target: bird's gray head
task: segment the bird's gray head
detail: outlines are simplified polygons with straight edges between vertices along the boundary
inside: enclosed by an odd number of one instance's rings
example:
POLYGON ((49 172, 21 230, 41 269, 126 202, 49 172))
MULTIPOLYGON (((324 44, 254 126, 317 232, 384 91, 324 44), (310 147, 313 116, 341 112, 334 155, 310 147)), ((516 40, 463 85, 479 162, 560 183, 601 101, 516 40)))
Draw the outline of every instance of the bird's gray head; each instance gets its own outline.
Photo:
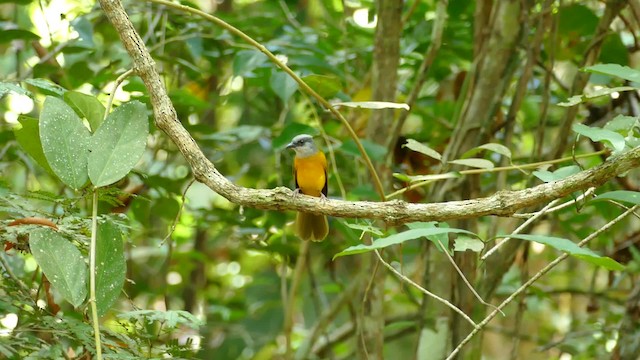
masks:
POLYGON ((288 149, 293 149, 298 157, 308 157, 316 154, 318 151, 312 136, 307 134, 301 134, 294 137, 290 143, 285 147, 288 149))

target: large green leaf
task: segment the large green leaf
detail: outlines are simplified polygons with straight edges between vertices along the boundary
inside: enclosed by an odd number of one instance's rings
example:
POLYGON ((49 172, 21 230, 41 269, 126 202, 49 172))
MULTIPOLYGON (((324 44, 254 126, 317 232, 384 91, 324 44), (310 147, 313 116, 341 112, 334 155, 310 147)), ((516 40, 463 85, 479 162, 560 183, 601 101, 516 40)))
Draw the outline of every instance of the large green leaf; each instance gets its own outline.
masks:
POLYGON ((381 249, 392 245, 396 245, 405 242, 405 241, 417 239, 423 237, 429 238, 435 235, 453 233, 464 233, 472 236, 476 236, 475 234, 466 230, 451 228, 445 228, 433 227, 431 228, 418 228, 409 230, 383 238, 377 239, 370 245, 363 244, 352 246, 334 255, 334 259, 338 257, 357 254, 372 251, 376 249, 381 249))
POLYGON ((577 123, 573 125, 573 130, 577 133, 590 138, 592 140, 598 142, 603 142, 608 145, 616 152, 620 152, 624 150, 625 145, 625 141, 624 137, 620 134, 616 132, 609 130, 596 127, 591 127, 581 124, 577 123))
MULTIPOLYGON (((584 260, 595 265, 604 267, 610 270, 620 271, 626 269, 623 265, 610 258, 601 256, 587 248, 580 247, 575 243, 567 239, 543 235, 516 234, 514 235, 508 235, 509 237, 529 241, 531 241, 547 245, 573 256, 584 260)), ((500 237, 506 237, 506 235, 500 237)))
POLYGON ((313 74, 306 76, 302 77, 302 80, 317 93, 322 97, 326 99, 332 98, 342 90, 342 85, 339 77, 322 75, 313 74))
POLYGON ((627 66, 623 66, 618 64, 597 64, 592 66, 584 68, 584 71, 593 73, 597 73, 612 76, 618 77, 633 82, 640 83, 640 71, 627 66))
POLYGON ((92 131, 96 131, 98 129, 104 118, 105 108, 99 100, 92 96, 73 91, 67 91, 63 97, 64 101, 72 107, 77 113, 88 121, 92 131))
POLYGON ((580 172, 580 168, 575 165, 568 166, 562 167, 552 172, 547 170, 537 170, 533 172, 533 175, 545 182, 551 182, 561 180, 569 176, 576 174, 580 172))
POLYGON ((82 304, 87 294, 87 269, 84 258, 78 249, 66 239, 52 229, 44 228, 32 231, 30 235, 30 245, 31 251, 36 261, 55 289, 70 303, 76 307, 82 304))
POLYGON ((255 50, 240 50, 236 55, 234 59, 232 68, 234 76, 246 76, 255 69, 261 66, 266 63, 268 59, 266 55, 259 51, 255 50))
POLYGON ((620 190, 616 190, 618 191, 613 191, 604 193, 599 195, 590 202, 597 201, 612 200, 629 203, 636 205, 640 205, 640 192, 620 190))
POLYGON ((4 44, 16 40, 21 40, 28 41, 39 40, 40 38, 39 36, 29 31, 20 29, 5 29, 0 32, 0 44, 4 44))
POLYGON ((109 220, 99 224, 97 236, 96 255, 96 301, 98 313, 101 316, 106 313, 117 299, 121 291, 124 284, 126 272, 126 265, 124 253, 124 247, 119 229, 109 220))
MULTIPOLYGON (((373 160, 379 160, 383 159, 387 151, 386 147, 365 139, 361 139, 360 141, 365 150, 369 157, 373 160)), ((350 154, 357 157, 362 156, 355 142, 351 138, 342 144, 339 148, 346 153, 350 154)))
POLYGON ((298 88, 297 82, 287 74, 281 71, 277 70, 273 70, 271 76, 270 81, 270 85, 272 89, 282 100, 285 104, 295 92, 298 88))
POLYGON ((39 122, 40 138, 45 157, 54 172, 62 182, 76 190, 82 187, 87 181, 87 161, 90 133, 76 113, 63 101, 54 97, 47 97, 44 103, 39 122))
POLYGON ((31 85, 40 90, 43 94, 48 95, 62 96, 67 90, 56 84, 50 81, 45 79, 36 78, 34 79, 29 79, 25 80, 26 83, 31 85))
POLYGON ((51 174, 55 174, 49 165, 45 157, 40 139, 38 119, 32 118, 27 116, 21 115, 18 120, 21 125, 14 130, 15 138, 28 155, 32 157, 36 162, 51 174))
POLYGON ((29 91, 23 88, 16 84, 9 82, 1 82, 0 80, 0 99, 1 99, 6 95, 10 93, 14 93, 31 97, 33 97, 33 94, 29 91))
POLYGON ((91 139, 89 161, 88 166, 89 176, 94 186, 98 187, 111 184, 123 178, 135 165, 143 154, 146 144, 148 133, 148 123, 145 105, 137 101, 133 101, 122 105, 112 112, 97 130, 91 139))

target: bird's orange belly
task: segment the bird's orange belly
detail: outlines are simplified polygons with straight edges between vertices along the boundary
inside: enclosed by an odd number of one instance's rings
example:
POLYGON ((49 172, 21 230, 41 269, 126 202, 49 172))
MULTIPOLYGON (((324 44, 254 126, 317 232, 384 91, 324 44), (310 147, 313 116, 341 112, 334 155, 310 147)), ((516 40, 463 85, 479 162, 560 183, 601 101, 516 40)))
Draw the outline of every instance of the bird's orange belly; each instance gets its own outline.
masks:
POLYGON ((302 193, 307 195, 320 197, 326 182, 325 171, 324 159, 314 155, 310 157, 295 160, 296 176, 297 185, 302 193))

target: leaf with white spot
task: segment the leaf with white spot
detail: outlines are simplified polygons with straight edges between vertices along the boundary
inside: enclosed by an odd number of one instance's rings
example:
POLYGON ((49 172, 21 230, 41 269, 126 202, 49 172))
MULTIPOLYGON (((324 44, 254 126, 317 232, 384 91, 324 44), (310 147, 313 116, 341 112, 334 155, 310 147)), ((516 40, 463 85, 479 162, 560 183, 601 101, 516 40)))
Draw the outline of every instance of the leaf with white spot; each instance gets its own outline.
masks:
POLYGON ((84 258, 78 249, 66 239, 54 230, 46 228, 33 230, 30 234, 29 244, 33 256, 45 275, 55 289, 70 303, 76 308, 85 300, 87 293, 87 268, 84 258))
POLYGON ((78 115, 63 101, 54 97, 47 97, 40 116, 39 129, 43 152, 52 170, 60 179, 65 184, 76 190, 80 189, 87 181, 87 161, 90 132, 84 125, 78 115))
POLYGON ((485 169, 492 169, 494 168, 494 164, 490 161, 485 159, 477 158, 469 158, 465 159, 460 159, 449 161, 449 164, 455 164, 465 166, 478 168, 485 169))
POLYGON ((342 107, 340 106, 355 108, 363 108, 375 110, 386 109, 403 109, 409 111, 410 109, 409 105, 405 103, 400 103, 380 101, 362 101, 360 102, 341 102, 332 104, 335 107, 342 107))
POLYGON ((505 146, 500 144, 494 143, 487 143, 476 147, 469 150, 462 155, 461 159, 469 158, 485 150, 491 151, 499 154, 504 156, 510 160, 512 155, 510 150, 505 146))
POLYGON ((148 123, 145 105, 137 101, 133 101, 122 105, 112 112, 96 131, 91 139, 88 167, 89 177, 94 186, 99 187, 111 184, 121 179, 134 167, 141 157, 145 149, 148 133, 148 123))
POLYGON ((439 161, 443 160, 442 159, 442 155, 425 144, 419 142, 413 139, 407 139, 405 144, 402 145, 402 146, 423 154, 439 161))
POLYGON ((106 313, 117 299, 121 291, 124 284, 126 272, 126 264, 124 254, 124 248, 120 231, 110 220, 99 224, 98 228, 96 250, 96 301, 98 313, 101 316, 106 313))

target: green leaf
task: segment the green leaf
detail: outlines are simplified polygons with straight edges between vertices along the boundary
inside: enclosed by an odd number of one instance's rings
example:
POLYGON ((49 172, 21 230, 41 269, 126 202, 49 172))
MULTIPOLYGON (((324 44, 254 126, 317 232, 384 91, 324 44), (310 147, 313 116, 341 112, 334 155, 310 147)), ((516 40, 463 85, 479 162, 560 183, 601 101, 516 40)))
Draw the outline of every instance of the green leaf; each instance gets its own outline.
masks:
POLYGON ((52 229, 44 228, 42 229, 37 229, 31 232, 29 242, 32 254, 46 276, 56 290, 70 303, 75 307, 79 306, 84 300, 87 294, 87 269, 84 258, 78 249, 66 239, 52 229))
POLYGON ((484 247, 484 243, 478 239, 461 236, 454 241, 454 251, 459 252, 463 252, 467 250, 470 250, 474 252, 481 252, 484 247))
POLYGON ((396 245, 405 242, 405 241, 417 239, 423 237, 431 237, 435 235, 453 233, 462 233, 474 236, 476 235, 466 230, 450 228, 435 228, 421 228, 409 230, 383 238, 375 240, 372 245, 367 245, 363 244, 352 246, 334 255, 333 259, 343 256, 357 254, 372 251, 375 249, 381 249, 392 245, 396 245))
POLYGON ((550 246, 556 249, 586 261, 595 265, 604 267, 610 270, 620 271, 626 269, 623 265, 610 258, 601 256, 589 249, 580 247, 575 243, 567 239, 543 235, 516 234, 514 235, 503 235, 498 237, 508 237, 535 242, 550 246))
POLYGON ((481 145, 471 149, 464 153, 461 157, 461 159, 465 159, 475 155, 485 150, 491 151, 499 154, 504 156, 510 160, 512 155, 510 150, 505 146, 500 144, 494 143, 487 143, 482 145, 481 145))
POLYGON ((204 324, 203 321, 187 311, 179 310, 170 310, 166 311, 156 310, 137 310, 133 311, 127 312, 118 315, 117 318, 127 319, 130 321, 142 320, 145 322, 152 322, 156 321, 162 323, 165 328, 172 329, 181 324, 196 329, 204 324))
POLYGON ((96 255, 96 303, 99 315, 102 316, 108 311, 119 296, 124 284, 126 272, 126 266, 123 243, 119 229, 109 220, 99 224, 97 236, 96 255))
POLYGON ((570 97, 567 101, 556 104, 559 106, 565 107, 569 107, 577 105, 587 101, 591 99, 616 93, 627 91, 633 91, 637 89, 627 86, 618 87, 610 88, 604 87, 597 90, 589 94, 577 95, 570 97))
POLYGON ((630 203, 636 205, 640 205, 640 192, 620 190, 616 190, 618 191, 613 191, 604 193, 599 195, 595 198, 591 200, 591 202, 596 201, 612 200, 621 202, 630 203))
POLYGON ((403 109, 409 111, 410 109, 408 104, 404 103, 400 103, 377 101, 364 101, 360 102, 341 102, 332 104, 335 108, 343 106, 354 108, 363 108, 376 110, 383 109, 403 109))
POLYGON ((55 174, 51 168, 45 157, 40 139, 39 128, 39 121, 37 119, 23 115, 21 115, 18 120, 20 125, 13 130, 17 141, 29 156, 30 156, 42 167, 51 174, 55 174))
POLYGON ((616 63, 620 65, 628 65, 630 58, 628 55, 628 50, 621 37, 627 34, 611 32, 604 39, 602 43, 601 49, 599 57, 598 62, 605 63, 616 63))
POLYGON ((330 76, 313 74, 306 76, 302 77, 302 80, 317 93, 322 97, 326 99, 329 99, 333 97, 342 90, 342 85, 340 79, 334 76, 330 76))
POLYGON ((242 50, 237 53, 234 59, 232 69, 233 67, 233 74, 236 76, 245 76, 256 68, 262 65, 267 62, 268 58, 262 53, 256 50, 242 50))
POLYGON ((142 102, 132 101, 122 105, 112 112, 91 138, 90 152, 88 164, 89 177, 94 186, 98 187, 111 184, 123 178, 137 163, 145 150, 148 133, 148 122, 146 108, 142 102))
MULTIPOLYGON (((439 234, 430 235, 426 236, 428 240, 432 241, 436 247, 440 251, 448 251, 449 247, 449 233, 437 233, 439 234), (444 249, 440 244, 441 242, 444 247, 444 249)), ((440 223, 433 221, 429 222, 417 222, 407 223, 406 225, 410 230, 419 229, 449 228, 449 225, 446 223, 440 223)))
POLYGON ((0 44, 4 44, 10 42, 14 40, 21 40, 28 41, 39 40, 40 38, 39 36, 29 31, 20 29, 5 29, 0 32, 0 44))
POLYGON ((40 90, 43 94, 47 95, 62 96, 67 90, 56 84, 48 80, 43 79, 34 79, 28 79, 24 81, 31 85, 40 90))
POLYGON ((358 224, 349 223, 345 223, 345 225, 352 229, 361 231, 362 232, 372 233, 372 234, 377 236, 381 236, 384 234, 383 233, 379 228, 369 224, 364 225, 358 224))
POLYGON ((609 257, 604 256, 592 257, 594 256, 582 255, 578 254, 573 256, 577 258, 588 262, 597 266, 599 266, 612 271, 623 271, 627 268, 624 265, 609 257))
POLYGON ((413 139, 407 139, 405 144, 401 146, 406 147, 412 150, 420 153, 440 161, 442 160, 442 156, 436 151, 431 148, 427 145, 419 142, 413 139))
POLYGON ((586 72, 602 74, 616 77, 633 82, 640 83, 640 71, 631 68, 627 66, 622 66, 618 64, 598 64, 585 68, 582 70, 586 72))
POLYGON ((576 165, 572 165, 557 169, 556 171, 552 172, 545 170, 538 170, 533 172, 533 175, 539 179, 545 182, 550 182, 560 180, 580 172, 580 168, 576 165))
POLYGON ((80 189, 87 181, 87 161, 90 133, 77 115, 68 105, 58 98, 48 96, 44 103, 39 122, 40 137, 44 154, 52 170, 60 179, 64 183, 74 189, 80 189))
POLYGON ((280 97, 282 101, 286 103, 290 98, 298 89, 298 85, 296 81, 287 74, 281 71, 273 70, 271 74, 270 85, 273 91, 280 97))
POLYGON ((610 145, 616 152, 620 152, 624 150, 625 144, 625 140, 623 136, 613 131, 595 127, 591 127, 581 124, 577 123, 573 125, 573 130, 577 133, 587 137, 594 141, 599 142, 603 141, 606 145, 610 145))
POLYGON ((616 117, 606 123, 602 128, 616 132, 629 133, 627 132, 633 131, 634 126, 636 126, 640 123, 638 117, 621 115, 617 115, 616 117))
POLYGON ((8 94, 12 92, 21 95, 25 95, 33 98, 33 94, 29 91, 13 83, 7 82, 0 82, 0 99, 1 99, 8 94))
POLYGON ((10 3, 20 5, 26 5, 36 0, 0 0, 0 4, 5 3, 10 3))
POLYGON ((421 175, 409 176, 405 175, 409 180, 412 183, 424 181, 434 181, 439 180, 456 178, 460 177, 460 173, 458 172, 448 172, 448 173, 428 175, 421 175))
POLYGON ((78 115, 84 117, 88 121, 92 131, 94 132, 98 129, 104 118, 105 108, 99 100, 92 96, 73 91, 67 91, 63 97, 64 101, 74 109, 78 115))
POLYGON ((453 164, 465 166, 478 168, 485 169, 490 169, 494 168, 494 164, 490 161, 485 159, 475 158, 470 158, 466 159, 460 159, 449 161, 449 164, 453 164))
MULTIPOLYGON (((386 147, 364 139, 361 139, 360 141, 365 150, 369 157, 373 160, 379 160, 383 159, 387 151, 386 147)), ((359 157, 361 154, 353 140, 349 139, 342 144, 339 148, 346 153, 359 157)))

